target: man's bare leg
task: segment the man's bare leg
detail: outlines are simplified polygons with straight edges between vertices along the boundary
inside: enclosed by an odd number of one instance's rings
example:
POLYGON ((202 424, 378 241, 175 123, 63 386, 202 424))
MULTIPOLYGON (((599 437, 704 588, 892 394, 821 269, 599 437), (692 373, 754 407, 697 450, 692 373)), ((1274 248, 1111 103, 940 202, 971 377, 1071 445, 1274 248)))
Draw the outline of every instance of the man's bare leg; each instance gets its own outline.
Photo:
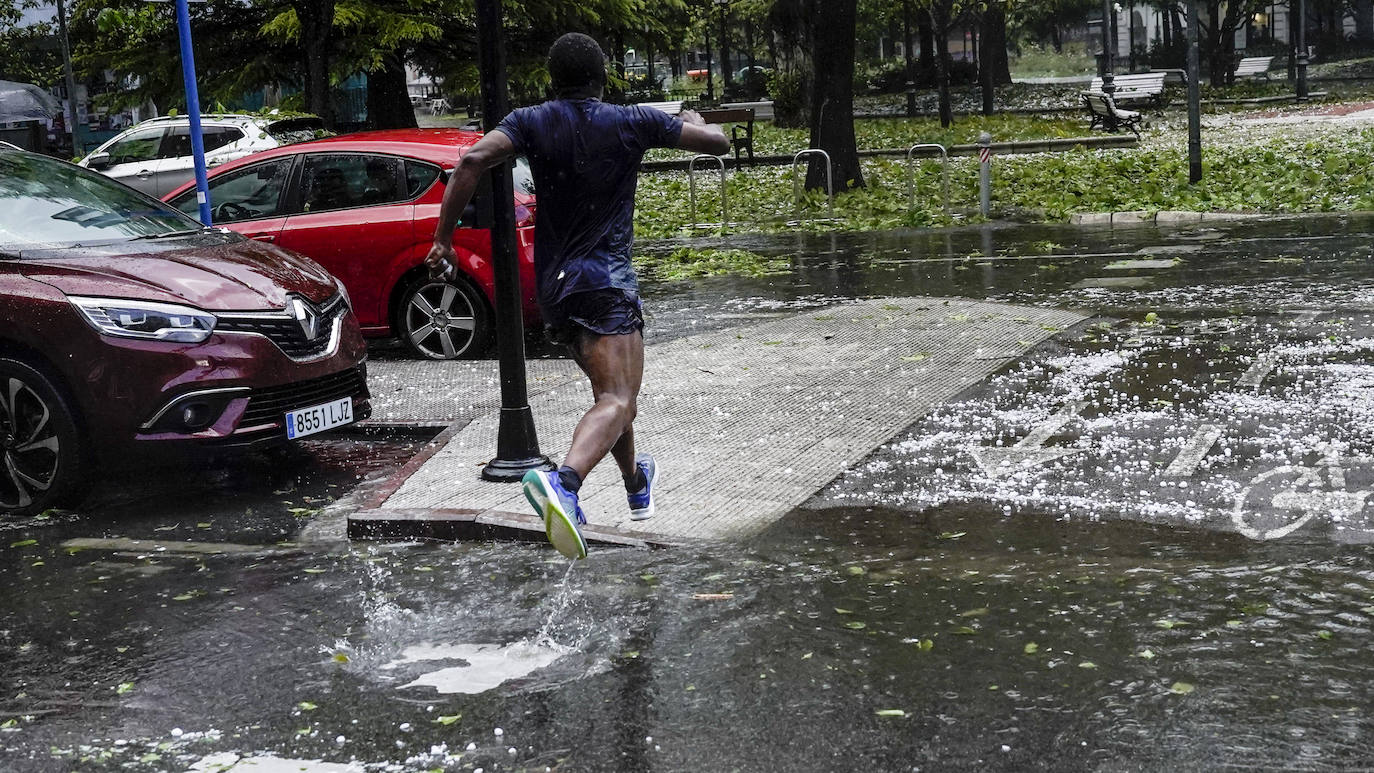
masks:
POLYGON ((575 359, 591 381, 595 405, 578 422, 564 465, 573 469, 583 480, 608 452, 614 456, 624 478, 636 475, 633 423, 637 412, 637 399, 642 380, 644 357, 642 333, 636 331, 629 334, 603 336, 583 331, 575 349, 575 359))

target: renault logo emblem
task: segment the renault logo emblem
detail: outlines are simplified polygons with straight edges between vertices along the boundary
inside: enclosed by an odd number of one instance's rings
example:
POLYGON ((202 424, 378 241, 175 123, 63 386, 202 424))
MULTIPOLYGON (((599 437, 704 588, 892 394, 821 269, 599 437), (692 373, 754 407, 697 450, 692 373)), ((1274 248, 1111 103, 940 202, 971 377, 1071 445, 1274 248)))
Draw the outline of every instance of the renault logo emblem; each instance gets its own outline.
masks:
POLYGON ((306 302, 294 297, 289 304, 289 309, 292 316, 299 324, 304 335, 307 340, 312 340, 316 337, 318 329, 318 315, 314 308, 306 302))

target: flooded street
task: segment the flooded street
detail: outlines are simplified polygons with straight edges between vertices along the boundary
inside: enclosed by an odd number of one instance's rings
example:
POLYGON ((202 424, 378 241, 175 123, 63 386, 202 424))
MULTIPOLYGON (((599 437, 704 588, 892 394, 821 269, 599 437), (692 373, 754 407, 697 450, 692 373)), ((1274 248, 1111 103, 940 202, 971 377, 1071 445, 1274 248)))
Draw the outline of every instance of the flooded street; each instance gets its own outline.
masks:
MULTIPOLYGON (((401 467, 426 437, 356 436, 314 441, 292 452, 105 487, 87 511, 2 525, 0 539, 0 769, 19 771, 797 771, 1355 769, 1367 767, 1374 662, 1366 655, 1374 617, 1374 527, 1366 503, 1374 488, 1374 220, 1330 219, 1123 230, 1039 227, 731 240, 730 246, 793 258, 793 270, 777 277, 662 283, 646 290, 651 343, 859 297, 964 297, 1077 309, 1096 315, 914 423, 756 539, 652 551, 601 549, 574 567, 543 546, 504 544, 301 544, 294 537, 333 502, 401 467), (234 544, 240 552, 192 550, 190 543, 234 544), (109 544, 73 550, 69 539, 99 539, 109 544)), ((893 350, 890 357, 918 363, 931 352, 893 350)))

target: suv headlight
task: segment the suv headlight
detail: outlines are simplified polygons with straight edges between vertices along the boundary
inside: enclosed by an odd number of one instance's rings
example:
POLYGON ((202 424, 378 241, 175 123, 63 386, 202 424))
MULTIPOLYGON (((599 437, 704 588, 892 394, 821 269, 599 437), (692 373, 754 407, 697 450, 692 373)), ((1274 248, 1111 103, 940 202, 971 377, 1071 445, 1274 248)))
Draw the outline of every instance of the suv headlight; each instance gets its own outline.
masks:
POLYGON ((69 297, 70 300, 88 322, 102 334, 119 337, 185 343, 201 343, 210 336, 216 323, 215 315, 192 307, 135 300, 80 297, 69 297))

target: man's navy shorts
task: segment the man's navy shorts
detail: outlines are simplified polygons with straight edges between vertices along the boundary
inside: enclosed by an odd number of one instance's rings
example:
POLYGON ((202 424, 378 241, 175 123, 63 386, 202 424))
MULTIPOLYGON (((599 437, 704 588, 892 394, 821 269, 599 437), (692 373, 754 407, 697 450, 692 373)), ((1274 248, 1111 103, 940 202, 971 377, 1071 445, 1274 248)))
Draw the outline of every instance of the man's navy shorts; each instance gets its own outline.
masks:
POLYGON ((644 325, 641 300, 634 293, 616 288, 605 289, 573 293, 556 304, 542 308, 547 339, 563 345, 575 345, 583 330, 601 336, 624 335, 642 332, 644 325))

